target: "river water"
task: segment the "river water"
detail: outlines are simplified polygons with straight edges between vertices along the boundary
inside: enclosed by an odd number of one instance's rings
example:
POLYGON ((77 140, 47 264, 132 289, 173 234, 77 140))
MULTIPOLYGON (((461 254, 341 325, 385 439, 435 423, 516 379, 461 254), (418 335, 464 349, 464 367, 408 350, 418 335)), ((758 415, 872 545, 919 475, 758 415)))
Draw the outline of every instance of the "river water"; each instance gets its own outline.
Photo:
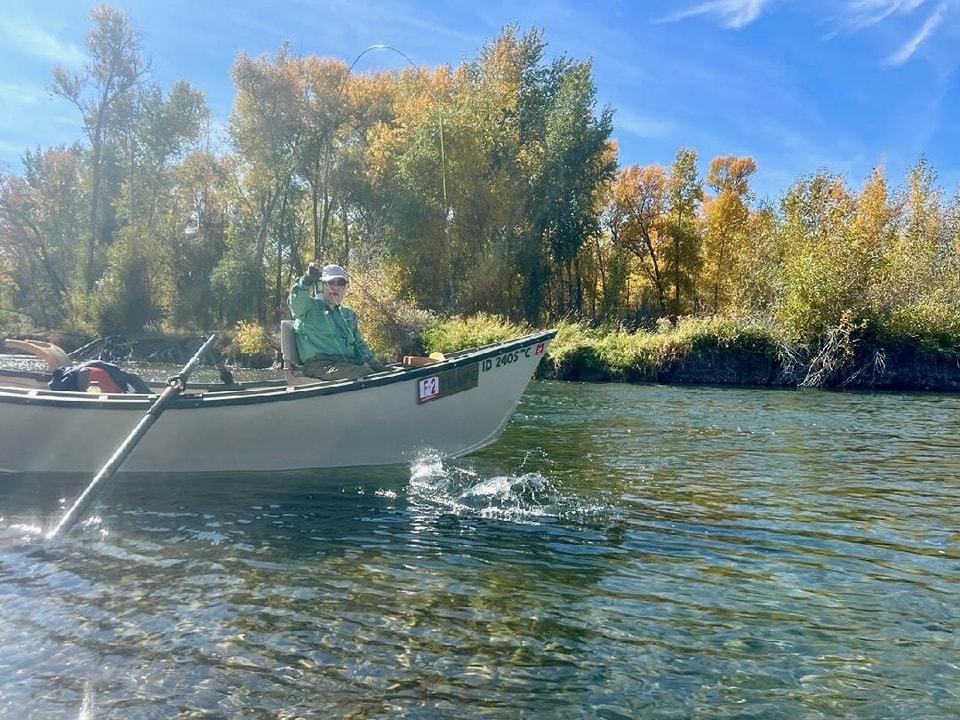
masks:
POLYGON ((533 382, 502 441, 471 458, 442 462, 425 457, 408 468, 255 477, 212 483, 186 478, 112 484, 98 500, 96 515, 54 545, 38 538, 84 484, 64 477, 39 488, 26 481, 0 480, 0 718, 960 718, 960 396, 533 382))

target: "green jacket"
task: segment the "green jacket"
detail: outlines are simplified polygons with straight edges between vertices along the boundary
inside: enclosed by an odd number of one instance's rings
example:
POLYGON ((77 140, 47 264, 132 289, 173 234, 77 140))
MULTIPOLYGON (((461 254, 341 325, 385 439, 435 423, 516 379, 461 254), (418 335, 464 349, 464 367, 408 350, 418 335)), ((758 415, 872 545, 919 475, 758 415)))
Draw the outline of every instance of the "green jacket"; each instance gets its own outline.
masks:
POLYGON ((287 301, 294 319, 297 349, 302 363, 318 355, 326 356, 335 362, 339 360, 358 364, 373 360, 373 355, 360 334, 356 312, 343 306, 330 307, 321 295, 311 296, 308 288, 298 280, 292 287, 287 301))

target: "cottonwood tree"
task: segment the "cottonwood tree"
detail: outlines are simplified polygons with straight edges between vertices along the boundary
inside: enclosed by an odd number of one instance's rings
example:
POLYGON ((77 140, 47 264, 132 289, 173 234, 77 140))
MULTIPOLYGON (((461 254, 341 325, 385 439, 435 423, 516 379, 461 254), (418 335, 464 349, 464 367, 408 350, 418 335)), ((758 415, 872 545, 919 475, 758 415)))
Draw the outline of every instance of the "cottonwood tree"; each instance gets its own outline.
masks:
POLYGON ((700 266, 701 240, 697 215, 703 196, 703 189, 696 166, 697 154, 693 149, 681 148, 677 153, 669 177, 669 212, 663 230, 670 238, 671 244, 669 277, 672 283, 673 296, 671 306, 672 315, 678 316, 692 309, 695 283, 700 266))
POLYGON ((24 159, 24 177, 0 173, 0 264, 5 268, 2 279, 4 294, 15 307, 22 308, 35 324, 44 327, 58 327, 69 318, 71 304, 74 300, 76 258, 83 253, 83 246, 77 242, 76 229, 84 221, 84 196, 82 178, 82 154, 79 148, 59 148, 40 152, 27 152, 24 159))
POLYGON ((280 243, 285 230, 300 226, 292 216, 297 210, 305 188, 299 175, 301 143, 306 135, 305 95, 300 62, 289 57, 287 48, 283 45, 272 60, 264 56, 254 59, 240 52, 232 70, 237 95, 230 121, 230 134, 241 165, 244 196, 255 227, 252 247, 236 247, 230 264, 235 277, 245 278, 254 291, 249 296, 258 319, 265 320, 265 262, 268 240, 280 243))
POLYGON ((622 169, 614 181, 608 212, 608 227, 615 247, 623 250, 635 257, 652 288, 658 316, 665 316, 668 312, 669 281, 667 277, 670 245, 668 235, 663 231, 670 200, 670 191, 667 170, 659 165, 638 166, 632 165, 622 169))
POLYGON ((737 287, 751 265, 751 258, 748 252, 749 194, 749 179, 757 170, 756 162, 751 158, 740 158, 733 156, 723 156, 712 159, 705 184, 714 190, 714 196, 704 201, 704 213, 703 272, 701 276, 708 298, 706 305, 714 315, 729 308, 735 297, 737 287))
POLYGON ((90 164, 91 182, 87 245, 83 268, 83 275, 87 292, 91 291, 98 276, 95 255, 96 247, 109 243, 112 227, 102 217, 104 207, 108 207, 112 198, 105 191, 105 166, 110 144, 132 121, 135 92, 149 69, 149 64, 140 54, 142 35, 133 25, 128 12, 102 4, 94 7, 90 17, 93 27, 87 34, 85 43, 90 56, 83 73, 74 73, 59 65, 54 68, 52 92, 74 104, 81 112, 85 132, 90 142, 90 164))
POLYGON ((218 154, 205 150, 193 150, 172 169, 171 214, 178 218, 177 231, 171 237, 171 252, 172 274, 170 280, 173 293, 169 307, 169 318, 176 327, 192 327, 203 330, 243 318, 241 309, 247 307, 244 286, 232 276, 227 286, 214 288, 214 271, 228 250, 228 239, 231 226, 238 215, 237 173, 234 155, 218 154))
POLYGON ((201 92, 181 80, 175 82, 166 96, 157 85, 141 86, 138 92, 135 120, 124 141, 122 158, 123 180, 115 206, 120 222, 107 253, 109 260, 96 300, 101 330, 136 333, 170 315, 179 298, 179 291, 185 278, 196 283, 208 284, 208 276, 197 277, 197 268, 186 263, 180 250, 183 236, 191 225, 189 213, 178 203, 177 168, 188 152, 196 149, 208 125, 209 112, 201 92))
POLYGON ((849 321, 850 291, 862 294, 863 288, 851 288, 836 271, 847 255, 848 246, 846 233, 856 209, 855 199, 845 186, 842 178, 822 171, 794 182, 782 201, 782 219, 780 231, 783 263, 780 274, 782 293, 777 309, 777 316, 785 329, 798 340, 808 340, 849 321))
MULTIPOLYGON (((494 216, 502 219, 501 226, 487 225, 486 243, 468 244, 474 229, 464 225, 455 226, 453 278, 469 277, 469 264, 459 264, 457 257, 495 257, 505 264, 504 272, 483 278, 519 305, 521 317, 536 324, 546 313, 560 313, 580 303, 575 261, 584 243, 597 228, 600 205, 598 199, 602 186, 611 179, 614 168, 607 145, 612 128, 610 110, 595 113, 595 91, 589 63, 577 63, 563 57, 544 62, 545 44, 539 31, 520 35, 508 27, 498 39, 484 48, 477 62, 464 64, 460 71, 472 102, 460 106, 477 120, 473 126, 465 123, 454 139, 451 159, 466 128, 471 127, 478 142, 474 175, 492 177, 499 194, 487 202, 502 204, 494 216)), ((490 262, 480 264, 489 270, 490 262)))
POLYGON ((349 66, 343 60, 319 58, 311 56, 301 59, 303 77, 304 133, 297 150, 298 172, 309 186, 312 245, 311 259, 327 258, 331 219, 338 198, 336 192, 339 184, 334 182, 340 145, 343 140, 342 128, 349 127, 354 117, 350 107, 351 94, 347 90, 350 74, 349 66))

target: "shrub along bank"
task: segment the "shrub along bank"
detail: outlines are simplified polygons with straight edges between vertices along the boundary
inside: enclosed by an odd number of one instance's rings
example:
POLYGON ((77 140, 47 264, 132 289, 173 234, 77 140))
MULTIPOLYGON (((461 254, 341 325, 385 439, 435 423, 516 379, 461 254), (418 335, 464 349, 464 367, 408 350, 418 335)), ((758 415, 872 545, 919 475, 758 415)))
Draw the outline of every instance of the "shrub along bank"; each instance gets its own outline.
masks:
MULTIPOLYGON (((676 324, 664 323, 655 331, 629 332, 615 329, 591 328, 575 323, 559 323, 558 334, 538 372, 540 378, 572 381, 680 384, 709 384, 778 387, 807 387, 886 390, 960 391, 960 345, 924 339, 883 336, 867 327, 847 325, 833 329, 810 344, 788 341, 767 324, 748 320, 714 319, 680 319, 676 324)), ((428 351, 442 351, 499 340, 526 332, 530 329, 486 316, 437 322, 424 336, 428 351)))
MULTIPOLYGON (((898 337, 881 334, 865 326, 843 325, 806 344, 786 339, 768 324, 750 320, 682 318, 676 323, 662 322, 656 330, 630 332, 620 329, 596 328, 573 322, 559 322, 557 335, 537 372, 538 378, 567 381, 729 385, 775 387, 812 387, 842 389, 960 392, 960 344, 941 338, 898 337)), ((480 314, 468 317, 436 320, 425 316, 373 327, 367 339, 381 358, 390 362, 406 354, 445 352, 496 342, 531 332, 532 328, 490 315, 480 314)), ((155 336, 137 339, 113 337, 94 340, 56 333, 38 333, 29 336, 58 343, 77 360, 98 358, 119 362, 130 360, 181 364, 189 358, 203 338, 199 336, 155 336)), ((219 352, 232 366, 265 368, 276 362, 280 336, 255 324, 245 324, 220 335, 219 352)))

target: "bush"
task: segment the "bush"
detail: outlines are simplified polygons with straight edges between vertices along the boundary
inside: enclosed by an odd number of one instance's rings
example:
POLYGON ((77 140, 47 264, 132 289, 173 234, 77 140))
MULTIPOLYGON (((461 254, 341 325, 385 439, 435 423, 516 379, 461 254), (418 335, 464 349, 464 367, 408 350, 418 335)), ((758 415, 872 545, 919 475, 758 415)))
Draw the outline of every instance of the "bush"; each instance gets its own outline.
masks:
POLYGON ((346 302, 358 315, 361 333, 375 356, 387 362, 399 360, 405 355, 422 355, 425 350, 421 341, 421 334, 436 321, 430 312, 418 308, 396 293, 383 272, 375 271, 364 274, 351 273, 351 292, 346 302))
POLYGON ((421 333, 421 339, 425 352, 448 352, 500 342, 531 333, 531 329, 528 325, 509 321, 499 316, 482 313, 471 317, 457 317, 435 322, 421 333))
POLYGON ((754 319, 682 318, 675 324, 667 322, 659 325, 656 331, 629 332, 616 328, 590 328, 582 324, 564 323, 558 327, 558 335, 550 347, 547 364, 552 368, 551 376, 561 380, 655 382, 673 376, 679 367, 692 362, 716 363, 717 352, 728 352, 738 355, 760 355, 758 367, 766 367, 777 358, 780 344, 768 324, 754 319))
POLYGON ((247 366, 260 368, 269 367, 274 361, 276 354, 272 334, 267 332, 260 323, 253 321, 239 321, 234 328, 230 353, 234 360, 241 359, 247 366))

